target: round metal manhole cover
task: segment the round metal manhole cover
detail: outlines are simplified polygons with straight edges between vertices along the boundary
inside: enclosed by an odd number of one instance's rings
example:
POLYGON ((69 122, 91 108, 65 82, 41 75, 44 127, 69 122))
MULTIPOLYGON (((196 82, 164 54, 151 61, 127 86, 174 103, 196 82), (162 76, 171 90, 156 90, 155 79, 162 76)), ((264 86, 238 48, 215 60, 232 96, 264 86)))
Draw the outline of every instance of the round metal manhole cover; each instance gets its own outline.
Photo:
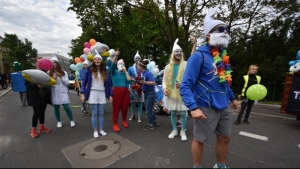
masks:
POLYGON ((106 158, 111 156, 117 152, 118 152, 121 146, 119 142, 115 140, 98 140, 85 145, 80 151, 80 156, 85 159, 92 160, 97 160, 106 158))

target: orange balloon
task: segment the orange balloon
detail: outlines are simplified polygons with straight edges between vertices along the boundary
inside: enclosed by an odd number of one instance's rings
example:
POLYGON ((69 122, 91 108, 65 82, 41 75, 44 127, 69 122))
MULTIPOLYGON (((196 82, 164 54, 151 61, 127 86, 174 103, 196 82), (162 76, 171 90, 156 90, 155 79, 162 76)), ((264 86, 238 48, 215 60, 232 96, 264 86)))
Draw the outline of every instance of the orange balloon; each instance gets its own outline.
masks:
POLYGON ((78 57, 75 58, 75 63, 81 63, 81 59, 78 57))
POLYGON ((90 41, 90 45, 94 46, 96 44, 96 40, 94 39, 90 39, 89 43, 90 41))

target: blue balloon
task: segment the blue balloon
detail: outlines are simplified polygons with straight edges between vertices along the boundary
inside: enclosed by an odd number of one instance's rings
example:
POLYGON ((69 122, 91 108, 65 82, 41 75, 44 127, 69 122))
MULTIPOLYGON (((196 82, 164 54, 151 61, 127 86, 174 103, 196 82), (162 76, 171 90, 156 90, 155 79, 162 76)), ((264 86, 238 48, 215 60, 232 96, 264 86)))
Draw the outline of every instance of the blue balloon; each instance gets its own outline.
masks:
POLYGON ((297 53, 296 57, 299 61, 300 59, 300 49, 297 53))
POLYGON ((77 63, 76 65, 78 69, 79 70, 83 68, 83 63, 77 63))

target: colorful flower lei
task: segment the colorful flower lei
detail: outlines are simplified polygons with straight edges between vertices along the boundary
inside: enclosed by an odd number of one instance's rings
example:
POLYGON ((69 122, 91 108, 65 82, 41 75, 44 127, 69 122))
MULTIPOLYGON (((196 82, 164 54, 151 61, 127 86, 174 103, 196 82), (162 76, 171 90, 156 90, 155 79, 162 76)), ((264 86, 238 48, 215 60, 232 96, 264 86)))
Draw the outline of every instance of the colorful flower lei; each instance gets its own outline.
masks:
POLYGON ((215 66, 216 65, 219 77, 219 82, 222 83, 226 83, 226 81, 229 86, 233 83, 232 82, 231 74, 232 70, 230 68, 231 65, 229 60, 229 56, 227 56, 227 52, 226 49, 221 49, 220 52, 216 49, 212 48, 211 47, 210 51, 213 56, 214 62, 215 66), (220 54, 221 52, 221 56, 220 54))

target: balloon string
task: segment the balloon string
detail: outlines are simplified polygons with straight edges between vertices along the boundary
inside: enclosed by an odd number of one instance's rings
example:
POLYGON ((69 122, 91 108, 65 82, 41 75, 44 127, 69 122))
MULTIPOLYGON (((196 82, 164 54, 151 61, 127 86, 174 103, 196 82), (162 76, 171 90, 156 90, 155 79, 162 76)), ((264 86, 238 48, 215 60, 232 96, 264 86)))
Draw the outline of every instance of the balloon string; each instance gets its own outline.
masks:
POLYGON ((242 102, 247 102, 248 100, 248 98, 247 98, 239 102, 240 105, 242 102))

